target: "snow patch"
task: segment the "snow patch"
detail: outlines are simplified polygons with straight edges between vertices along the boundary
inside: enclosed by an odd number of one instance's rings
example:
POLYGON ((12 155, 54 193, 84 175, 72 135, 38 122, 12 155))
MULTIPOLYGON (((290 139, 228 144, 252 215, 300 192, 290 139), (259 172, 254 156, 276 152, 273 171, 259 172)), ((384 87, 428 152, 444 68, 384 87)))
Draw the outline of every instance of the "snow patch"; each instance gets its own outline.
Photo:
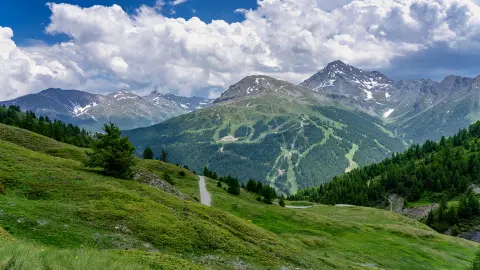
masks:
POLYGON ((72 103, 73 107, 73 108, 72 112, 74 116, 79 116, 84 114, 89 108, 94 107, 98 105, 96 102, 91 102, 93 103, 87 104, 87 105, 83 107, 81 106, 77 103, 72 103))
POLYGON ((362 90, 367 94, 367 96, 366 100, 370 100, 373 99, 373 93, 372 92, 365 89, 362 90))
POLYGON ((384 119, 385 118, 388 118, 394 111, 394 109, 389 109, 388 111, 383 114, 384 119))
POLYGON ((387 99, 392 96, 387 92, 385 92, 385 96, 387 99))
POLYGON ((181 107, 185 109, 186 109, 190 108, 188 106, 184 104, 180 104, 181 107))

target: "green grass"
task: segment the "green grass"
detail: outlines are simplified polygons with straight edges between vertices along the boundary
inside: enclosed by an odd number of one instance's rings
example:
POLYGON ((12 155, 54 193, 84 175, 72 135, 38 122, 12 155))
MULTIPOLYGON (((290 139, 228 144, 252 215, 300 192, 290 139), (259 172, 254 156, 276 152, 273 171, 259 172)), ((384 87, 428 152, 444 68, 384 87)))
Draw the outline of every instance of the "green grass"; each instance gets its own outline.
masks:
POLYGON ((244 192, 238 197, 229 196, 222 188, 217 188, 214 181, 208 181, 208 188, 212 195, 212 202, 214 207, 227 211, 275 234, 279 238, 285 240, 295 253, 295 257, 305 262, 311 268, 322 264, 322 269, 334 268, 341 269, 353 269, 371 265, 384 269, 464 269, 474 257, 477 244, 460 239, 446 236, 437 233, 423 224, 403 216, 374 208, 350 207, 343 208, 330 206, 318 205, 308 209, 287 209, 274 205, 266 205, 257 201, 255 196, 244 192))
MULTIPOLYGON (((468 266, 478 244, 437 234, 419 222, 382 210, 365 208, 341 208, 319 205, 303 210, 286 209, 275 205, 267 205, 256 201, 256 196, 244 192, 238 197, 229 195, 223 188, 216 187, 217 182, 208 180, 208 188, 212 195, 213 207, 206 207, 192 200, 184 200, 143 183, 106 177, 94 170, 86 170, 78 159, 85 149, 66 147, 71 153, 62 157, 47 150, 56 149, 61 153, 64 147, 47 138, 13 128, 8 131, 25 137, 18 140, 4 132, 0 137, 0 178, 6 193, 0 196, 0 257, 1 267, 11 269, 201 269, 232 269, 245 264, 254 269, 279 269, 282 265, 292 269, 361 269, 371 265, 386 269, 457 269, 468 266)), ((194 174, 176 166, 152 160, 139 160, 136 170, 145 170, 160 177, 166 172, 171 175, 176 188, 192 197, 198 196, 198 180, 194 174), (179 176, 182 170, 186 176, 179 176)))
MULTIPOLYGON (((168 256, 185 258, 198 264, 220 269, 230 269, 238 261, 261 268, 279 267, 280 264, 303 265, 290 255, 288 246, 265 230, 220 210, 203 206, 198 203, 178 198, 155 188, 133 181, 125 181, 103 176, 95 171, 85 170, 80 162, 51 156, 37 152, 0 140, 0 179, 5 186, 6 194, 0 196, 0 225, 14 237, 22 241, 36 243, 57 249, 91 249, 156 251, 168 256)), ((141 161, 138 166, 148 167, 158 166, 157 172, 167 169, 173 175, 181 168, 154 161, 141 161)), ((190 173, 183 179, 174 175, 174 180, 179 187, 189 187, 196 183, 190 173)))

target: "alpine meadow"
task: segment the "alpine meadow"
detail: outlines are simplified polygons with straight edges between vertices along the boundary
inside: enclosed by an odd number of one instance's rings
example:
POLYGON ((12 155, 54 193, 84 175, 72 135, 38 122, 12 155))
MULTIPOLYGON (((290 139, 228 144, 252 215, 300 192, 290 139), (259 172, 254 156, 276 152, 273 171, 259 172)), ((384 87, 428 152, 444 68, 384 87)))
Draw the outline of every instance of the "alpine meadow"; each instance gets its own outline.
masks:
POLYGON ((91 270, 117 269, 308 270, 319 269, 480 270, 480 41, 480 3, 476 0, 251 0, 231 1, 209 0, 105 0, 52 2, 19 0, 0 3, 0 270, 53 269, 91 270))

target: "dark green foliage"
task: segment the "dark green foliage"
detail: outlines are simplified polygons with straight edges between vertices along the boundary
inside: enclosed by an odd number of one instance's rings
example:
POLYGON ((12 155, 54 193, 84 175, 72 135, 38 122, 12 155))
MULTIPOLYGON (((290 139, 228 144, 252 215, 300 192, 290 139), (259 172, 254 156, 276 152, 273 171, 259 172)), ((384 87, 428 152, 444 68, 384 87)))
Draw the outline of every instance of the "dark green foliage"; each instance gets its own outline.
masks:
POLYGON ((173 179, 172 178, 169 173, 165 171, 162 176, 163 180, 167 182, 172 185, 174 185, 173 179))
POLYGON ((240 185, 238 179, 234 178, 230 178, 228 184, 228 193, 235 195, 240 195, 240 185))
POLYGON ((99 167, 102 168, 105 174, 111 176, 124 179, 130 179, 134 176, 131 167, 135 165, 135 160, 133 154, 135 150, 126 137, 121 137, 121 131, 114 123, 104 125, 105 134, 98 134, 98 139, 92 143, 92 148, 93 152, 87 151, 87 159, 84 164, 88 167, 93 168, 99 167))
POLYGON ((185 177, 186 175, 187 174, 183 171, 180 171, 179 174, 181 177, 185 177))
POLYGON ((457 236, 460 232, 460 230, 458 226, 456 225, 458 224, 455 224, 452 229, 452 234, 453 236, 457 236))
POLYGON ((219 180, 217 183, 217 187, 218 187, 222 188, 222 184, 219 180))
POLYGON ((279 205, 282 207, 285 207, 286 205, 284 196, 282 195, 279 201, 279 205))
POLYGON ((94 139, 90 133, 76 126, 69 124, 65 124, 64 122, 57 120, 52 121, 47 117, 42 116, 38 117, 32 111, 22 112, 19 106, 10 106, 7 108, 0 106, 0 123, 25 129, 56 140, 62 142, 82 147, 90 147, 94 139))
POLYGON ((163 149, 162 148, 161 153, 160 160, 163 162, 168 163, 168 152, 167 152, 163 149))
POLYGON ((251 179, 247 182, 246 190, 252 193, 257 193, 257 182, 255 180, 251 179))
MULTIPOLYGON (((401 154, 393 154, 391 158, 379 163, 364 167, 338 177, 334 177, 332 182, 319 186, 321 187, 301 190, 291 199, 314 201, 329 204, 350 204, 368 206, 385 205, 385 194, 396 193, 407 198, 411 202, 416 201, 427 194, 440 194, 440 198, 446 194, 449 198, 463 194, 472 183, 477 183, 480 178, 480 141, 478 135, 480 121, 468 129, 460 130, 458 134, 438 143, 427 141, 422 145, 413 145, 405 152, 401 154)), ((468 210, 475 208, 475 200, 468 200, 462 203, 465 205, 471 202, 471 207, 465 208, 460 207, 458 216, 469 216, 468 210)))
POLYGON ((154 158, 154 154, 151 148, 150 147, 146 147, 143 153, 143 158, 146 159, 152 159, 154 158))
POLYGON ((275 189, 267 185, 264 185, 263 188, 262 194, 264 198, 264 202, 268 204, 272 204, 274 199, 277 197, 275 190, 275 189))

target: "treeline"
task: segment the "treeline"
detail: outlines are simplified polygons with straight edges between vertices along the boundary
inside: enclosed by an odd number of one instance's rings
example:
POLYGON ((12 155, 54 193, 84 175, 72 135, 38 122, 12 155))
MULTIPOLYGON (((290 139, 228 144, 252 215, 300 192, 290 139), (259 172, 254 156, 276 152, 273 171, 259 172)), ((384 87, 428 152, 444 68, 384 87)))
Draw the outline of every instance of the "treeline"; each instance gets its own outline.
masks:
MULTIPOLYGON (((258 195, 263 197, 263 201, 268 204, 272 204, 274 199, 278 197, 274 188, 268 185, 264 185, 260 182, 258 182, 252 179, 250 179, 245 187, 246 190, 250 192, 258 195)), ((260 197, 256 199, 258 200, 262 200, 262 198, 260 197)))
POLYGON ((440 232, 444 232, 451 228, 452 228, 451 233, 452 235, 457 236, 460 231, 459 225, 468 220, 480 214, 480 204, 473 191, 469 189, 466 195, 461 196, 460 200, 458 205, 454 205, 448 206, 448 197, 446 196, 441 199, 440 203, 438 208, 430 212, 427 217, 425 221, 427 225, 440 232))
POLYGON ((222 187, 222 182, 228 185, 227 191, 231 194, 235 195, 239 195, 242 188, 247 191, 260 196, 256 199, 259 201, 262 201, 268 204, 272 204, 274 199, 278 197, 276 192, 274 188, 268 185, 265 185, 252 179, 248 181, 246 186, 238 180, 239 179, 230 175, 223 177, 218 177, 216 172, 209 170, 208 167, 204 167, 204 176, 208 177, 214 180, 218 180, 218 187, 222 187))
POLYGON ((41 116, 37 117, 33 111, 22 112, 20 107, 12 105, 7 108, 4 106, 0 106, 0 123, 25 129, 54 139, 58 141, 82 147, 90 147, 95 138, 90 133, 85 130, 71 124, 67 124, 58 120, 51 120, 47 117, 41 116))
POLYGON ((203 175, 214 180, 218 180, 218 185, 216 186, 222 187, 222 183, 224 183, 228 185, 227 191, 231 194, 236 195, 240 195, 241 189, 240 183, 238 179, 233 177, 229 175, 225 177, 218 177, 216 172, 211 171, 205 166, 204 168, 203 175))
POLYGON ((318 187, 300 190, 297 194, 289 197, 290 200, 307 200, 327 204, 349 204, 365 206, 377 206, 386 202, 385 194, 396 193, 405 197, 410 201, 416 201, 421 198, 427 198, 433 201, 438 201, 445 196, 449 198, 459 195, 464 194, 468 187, 479 182, 480 178, 480 121, 465 129, 461 130, 454 136, 447 139, 443 137, 440 142, 427 141, 422 145, 413 145, 406 152, 399 154, 393 154, 391 158, 379 163, 357 169, 349 173, 334 178, 331 182, 318 187))

